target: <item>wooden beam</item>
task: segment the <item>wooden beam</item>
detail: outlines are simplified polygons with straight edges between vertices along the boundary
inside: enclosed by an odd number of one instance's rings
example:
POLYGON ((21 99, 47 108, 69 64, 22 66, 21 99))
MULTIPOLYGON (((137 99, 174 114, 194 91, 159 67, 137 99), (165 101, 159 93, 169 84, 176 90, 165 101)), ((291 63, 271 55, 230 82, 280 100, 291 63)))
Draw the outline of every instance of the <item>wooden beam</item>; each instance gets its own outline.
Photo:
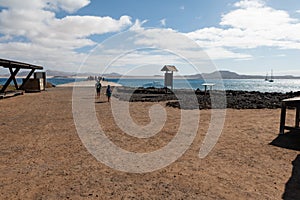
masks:
POLYGON ((9 68, 9 70, 11 74, 12 79, 14 83, 16 89, 18 90, 18 85, 14 74, 12 68, 9 68))
POLYGON ((284 126, 284 129, 289 130, 300 130, 300 128, 289 126, 284 126))
POLYGON ((19 72, 20 68, 16 68, 14 72, 13 70, 13 72, 6 82, 3 86, 0 92, 0 93, 4 93, 10 83, 13 79, 13 77, 15 77, 18 72, 19 72))
POLYGON ((42 70, 43 68, 44 67, 40 66, 24 63, 16 61, 9 60, 3 59, 0 58, 0 66, 5 67, 3 68, 8 68, 12 67, 13 68, 30 69, 37 69, 42 70))
POLYGON ((34 73, 35 69, 32 69, 24 80, 21 86, 20 85, 20 89, 23 89, 24 86, 28 80, 32 75, 34 73))

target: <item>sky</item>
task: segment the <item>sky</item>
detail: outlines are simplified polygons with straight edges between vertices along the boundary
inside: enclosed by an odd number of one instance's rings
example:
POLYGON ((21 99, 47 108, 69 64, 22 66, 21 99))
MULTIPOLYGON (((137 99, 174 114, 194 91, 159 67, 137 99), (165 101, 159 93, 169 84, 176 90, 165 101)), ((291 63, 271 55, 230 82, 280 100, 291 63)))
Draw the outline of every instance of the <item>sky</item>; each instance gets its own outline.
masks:
POLYGON ((73 72, 86 72, 107 73, 114 72, 130 75, 154 75, 161 74, 160 69, 167 64, 174 65, 178 68, 180 73, 185 75, 220 70, 228 70, 243 74, 265 75, 273 69, 275 75, 293 75, 300 76, 300 5, 299 0, 174 0, 145 0, 141 1, 135 0, 44 0, 0 0, 0 58, 16 60, 41 65, 47 70, 55 70, 73 72))

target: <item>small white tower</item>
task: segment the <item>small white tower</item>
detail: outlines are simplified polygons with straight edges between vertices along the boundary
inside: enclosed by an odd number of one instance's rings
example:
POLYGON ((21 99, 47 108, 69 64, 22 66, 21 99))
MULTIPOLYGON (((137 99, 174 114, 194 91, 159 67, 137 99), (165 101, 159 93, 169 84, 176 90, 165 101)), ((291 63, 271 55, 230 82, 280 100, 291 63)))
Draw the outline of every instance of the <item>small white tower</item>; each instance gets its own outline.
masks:
POLYGON ((172 87, 170 88, 173 89, 173 72, 178 72, 177 68, 175 66, 171 65, 165 65, 161 70, 161 71, 165 71, 164 86, 166 87, 170 86, 168 87, 172 87))

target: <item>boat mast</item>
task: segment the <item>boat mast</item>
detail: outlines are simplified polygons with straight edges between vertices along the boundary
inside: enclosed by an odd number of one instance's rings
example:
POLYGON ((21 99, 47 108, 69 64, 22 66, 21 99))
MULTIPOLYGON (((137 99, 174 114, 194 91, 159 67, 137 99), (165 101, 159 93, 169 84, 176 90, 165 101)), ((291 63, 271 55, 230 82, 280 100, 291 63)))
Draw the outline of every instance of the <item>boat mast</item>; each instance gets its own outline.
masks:
POLYGON ((265 81, 268 81, 268 73, 266 73, 265 81))
POLYGON ((274 80, 273 73, 273 68, 271 71, 271 76, 269 82, 274 82, 274 81, 273 78, 274 80))

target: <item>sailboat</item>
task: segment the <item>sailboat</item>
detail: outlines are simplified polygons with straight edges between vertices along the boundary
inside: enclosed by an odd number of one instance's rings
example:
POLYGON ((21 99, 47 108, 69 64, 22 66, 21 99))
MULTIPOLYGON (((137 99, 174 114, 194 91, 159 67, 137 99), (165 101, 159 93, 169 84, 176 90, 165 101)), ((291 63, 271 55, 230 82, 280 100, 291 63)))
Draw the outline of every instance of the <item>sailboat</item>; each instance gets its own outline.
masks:
POLYGON ((271 76, 269 80, 267 81, 271 82, 274 82, 273 71, 272 69, 271 71, 271 76))
POLYGON ((267 72, 265 79, 265 81, 266 81, 270 80, 268 78, 268 74, 267 72))

